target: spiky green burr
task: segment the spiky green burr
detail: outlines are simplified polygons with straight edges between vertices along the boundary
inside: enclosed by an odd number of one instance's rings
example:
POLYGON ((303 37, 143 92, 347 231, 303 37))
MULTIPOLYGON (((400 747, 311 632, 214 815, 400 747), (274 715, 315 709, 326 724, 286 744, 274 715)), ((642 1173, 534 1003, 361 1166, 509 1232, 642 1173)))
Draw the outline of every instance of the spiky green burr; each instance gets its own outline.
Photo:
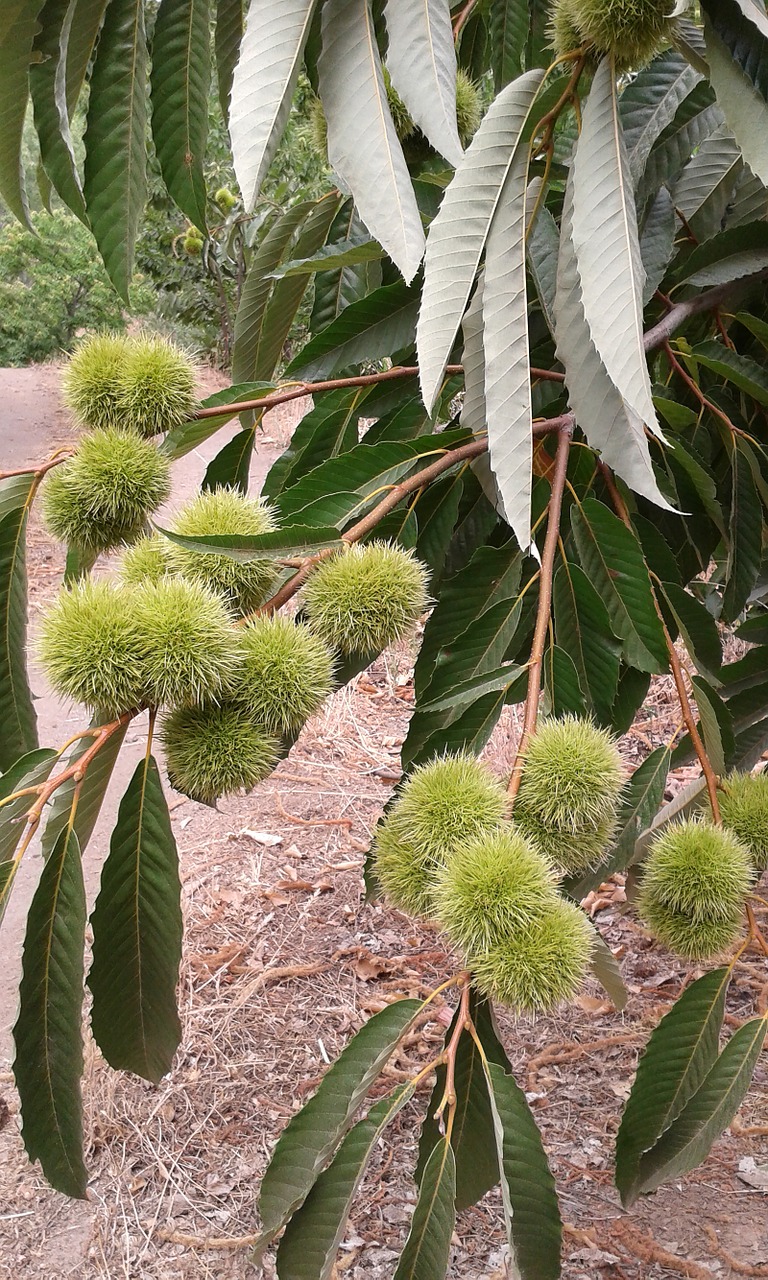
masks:
MULTIPOLYGON (((278 573, 273 560, 256 558, 241 561, 222 554, 191 550, 170 542, 168 554, 171 566, 174 571, 220 594, 238 614, 244 615, 254 610, 268 597, 277 580, 278 573)), ((249 497, 234 489, 218 488, 199 493, 176 514, 171 526, 172 532, 186 536, 257 536, 272 532, 277 526, 272 508, 261 499, 249 497)))
POLYGON ((415 769, 376 833, 373 855, 376 874, 386 894, 395 905, 415 915, 433 916, 435 876, 454 850, 484 834, 489 834, 503 821, 508 809, 507 796, 499 781, 471 755, 461 753, 441 757, 415 769))
POLYGON ((428 604, 428 576, 426 568, 411 552, 384 542, 374 542, 364 545, 356 544, 322 562, 312 574, 303 590, 302 601, 310 628, 330 647, 345 655, 378 653, 409 633, 428 604))
POLYGON ((478 988, 489 997, 522 1012, 548 1011, 576 995, 586 977, 594 949, 594 932, 582 911, 573 904, 555 896, 545 910, 531 917, 525 925, 499 938, 496 943, 468 960, 478 988))
POLYGON ((61 541, 84 551, 98 554, 136 539, 144 529, 148 518, 168 496, 170 491, 170 465, 152 444, 135 434, 111 427, 93 431, 82 439, 74 456, 48 474, 43 490, 43 515, 50 532, 61 541))
POLYGON ((254 721, 240 705, 228 702, 221 705, 208 705, 174 711, 164 721, 161 733, 171 785, 201 803, 211 804, 219 798, 244 790, 250 790, 273 771, 279 759, 279 744, 263 726, 254 721))
POLYGON ((142 705, 144 690, 143 648, 140 631, 136 623, 134 594, 131 589, 103 580, 88 579, 72 587, 62 589, 57 599, 44 616, 39 644, 39 656, 53 690, 62 697, 84 705, 108 721, 142 705))
POLYGON ((142 640, 142 662, 146 702, 151 705, 172 708, 194 706, 225 699, 233 692, 242 667, 243 653, 239 635, 222 600, 206 588, 181 578, 165 577, 154 583, 148 582, 135 589, 135 621, 142 640))
POLYGON ((253 717, 277 735, 297 732, 311 715, 321 707, 333 688, 333 658, 325 644, 305 626, 279 614, 270 617, 260 616, 249 622, 241 632, 244 661, 238 684, 237 698, 253 717))

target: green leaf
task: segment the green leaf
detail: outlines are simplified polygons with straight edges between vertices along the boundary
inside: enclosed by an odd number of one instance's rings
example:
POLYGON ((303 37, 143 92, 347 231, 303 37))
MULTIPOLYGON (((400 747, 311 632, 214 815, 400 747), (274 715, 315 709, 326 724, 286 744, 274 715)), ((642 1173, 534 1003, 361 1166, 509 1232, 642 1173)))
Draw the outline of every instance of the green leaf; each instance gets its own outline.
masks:
POLYGON ((716 621, 705 606, 689 592, 675 583, 666 582, 661 585, 661 589, 681 634, 689 654, 701 671, 717 683, 719 669, 722 664, 722 646, 716 621))
POLYGON ((391 357, 392 352, 409 347, 414 339, 419 297, 418 290, 399 282, 380 288, 346 307, 329 326, 322 330, 305 345, 285 371, 286 378, 294 378, 297 374, 309 381, 330 378, 353 365, 391 357))
POLYGON ((353 514, 359 518, 370 503, 381 497, 385 487, 396 483, 413 470, 417 470, 446 451, 468 441, 467 432, 456 430, 399 441, 384 440, 376 444, 368 444, 364 441, 340 456, 328 459, 279 495, 275 504, 284 523, 299 519, 305 523, 335 524, 341 529, 353 514))
POLYGON ((678 52, 670 50, 663 53, 637 74, 625 88, 620 97, 620 112, 630 171, 635 185, 639 182, 654 143, 675 117, 678 108, 701 80, 701 76, 678 52))
POLYGON ((512 541, 502 547, 480 546, 464 569, 455 575, 443 588, 436 606, 427 623, 414 674, 417 697, 422 698, 436 672, 450 657, 452 653, 461 651, 460 637, 488 610, 501 601, 515 601, 519 591, 523 559, 512 541))
POLYGON ((573 192, 573 245, 581 287, 583 307, 592 340, 611 381, 631 409, 652 433, 659 435, 643 341, 643 271, 636 215, 627 155, 618 112, 618 95, 613 58, 605 57, 599 65, 586 104, 582 130, 575 150, 572 170, 573 192))
MULTIPOLYGON (((642 260, 646 278, 643 293, 644 304, 648 305, 662 282, 674 252, 674 243, 677 226, 675 210, 671 195, 666 188, 662 188, 650 206, 642 231, 640 244, 642 260)), ((656 396, 654 402, 658 408, 656 396)))
MULTIPOLYGON (((274 286, 265 312, 257 357, 252 376, 256 378, 272 377, 281 361, 284 349, 301 303, 309 284, 309 277, 304 274, 279 280, 274 286)), ((294 251, 299 257, 314 254, 325 241, 338 210, 340 202, 338 194, 333 192, 321 198, 310 212, 298 236, 294 251)))
POLYGON ((82 1106, 80 1083, 83 1069, 81 1018, 83 995, 83 959, 86 906, 80 853, 76 835, 67 829, 63 830, 51 856, 45 864, 27 918, 18 1016, 13 1031, 15 1046, 14 1074, 21 1105, 23 1143, 31 1160, 39 1160, 46 1178, 56 1190, 73 1197, 85 1199, 87 1174, 83 1160, 82 1106))
POLYGON ((252 5, 248 15, 232 82, 229 124, 236 174, 247 212, 252 210, 264 179, 279 145, 289 114, 292 97, 297 83, 315 6, 315 0, 272 0, 268 5, 252 5))
POLYGON ((529 31, 529 6, 519 0, 492 0, 488 19, 491 56, 491 69, 493 73, 495 90, 497 94, 521 73, 529 31))
MULTIPOLYGON (((16 875, 17 865, 13 860, 14 853, 25 831, 26 824, 21 820, 36 797, 27 795, 2 805, 0 809, 0 922, 4 913, 16 875)), ((0 776, 0 801, 4 800, 18 790, 23 790, 46 781, 58 756, 52 749, 39 749, 23 756, 0 776)))
POLYGON ((71 28, 77 6, 77 0, 47 0, 40 14, 40 29, 35 40, 34 52, 40 59, 29 66, 29 85, 42 163, 49 178, 59 195, 79 218, 85 220, 85 205, 75 159, 74 146, 70 131, 66 80, 67 54, 71 28))
POLYGON ((699 83, 681 103, 673 119, 663 130, 652 146, 639 187, 640 204, 644 204, 660 190, 662 185, 672 182, 701 142, 723 123, 723 114, 716 102, 713 91, 708 83, 699 83))
POLYGON ((742 613, 759 575, 762 552, 762 506, 749 462, 740 440, 735 438, 732 459, 732 492, 730 518, 730 541, 722 608, 722 617, 731 623, 742 613))
POLYGON ((398 1000, 373 1016, 353 1038, 327 1073, 313 1098, 292 1118, 278 1141, 261 1185, 259 1206, 263 1227, 260 1246, 267 1244, 306 1198, 321 1171, 338 1146, 358 1107, 401 1038, 405 1034, 422 1005, 417 1000, 398 1000))
MULTIPOLYGON (((724 776, 732 760, 735 749, 733 726, 730 713, 726 705, 711 686, 700 677, 693 677, 691 682, 699 714, 699 728, 707 754, 717 775, 724 776)), ((673 756, 673 767, 677 767, 684 761, 695 758, 690 738, 687 734, 677 746, 673 756)))
POLYGON ((631 862, 636 864, 644 858, 651 842, 666 826, 682 818, 686 818, 696 813, 706 801, 706 782, 703 777, 696 779, 680 789, 672 800, 663 805, 647 828, 639 835, 631 862))
POLYGON ((656 611, 649 577, 637 538, 605 505, 591 498, 586 498, 581 508, 573 507, 572 526, 582 568, 600 594, 607 608, 613 631, 623 640, 626 660, 632 666, 642 671, 656 673, 667 670, 668 658, 663 629, 656 611))
POLYGON ((392 1280, 443 1280, 447 1270, 456 1215, 455 1206, 456 1163, 452 1146, 447 1139, 442 1139, 432 1152, 424 1170, 409 1234, 392 1280))
POLYGON ((573 169, 566 186, 557 269, 557 285, 554 303, 555 331, 558 357, 564 365, 569 403, 591 447, 599 451, 604 462, 615 470, 633 489, 658 505, 667 506, 658 488, 652 467, 643 419, 629 405, 612 380, 596 347, 586 315, 584 286, 580 275, 573 236, 574 188, 573 169))
POLYGON ((66 98, 69 118, 72 119, 92 58, 96 42, 100 32, 108 0, 75 0, 74 10, 67 48, 66 61, 66 98))
POLYGON ((348 451, 359 443, 359 422, 367 392, 367 388, 344 388, 318 395, 314 401, 314 407, 306 413, 295 428, 288 447, 272 466, 263 484, 262 493, 269 498, 274 498, 327 459, 348 451))
POLYGON ((743 162, 740 150, 730 129, 724 124, 702 143, 681 174, 674 188, 674 207, 683 217, 698 241, 707 241, 721 230, 725 213, 735 190, 736 183, 743 169, 743 162))
MULTIPOLYGON (((381 284, 381 265, 376 262, 367 262, 353 266, 343 267, 333 273, 324 270, 316 276, 314 288, 314 298, 309 327, 310 334, 315 334, 328 326, 348 305, 359 300, 381 284)), ((336 248, 343 244, 359 246, 372 244, 369 233, 360 220, 352 201, 347 200, 334 220, 327 241, 327 249, 336 248)))
POLYGON ((535 285, 541 307, 551 333, 555 332, 555 321, 554 308, 557 279, 557 268, 560 249, 560 230, 551 212, 544 206, 540 210, 528 235, 528 263, 535 285))
MULTIPOLYGON (((81 852, 84 852, 93 832, 120 751, 124 742, 127 730, 126 726, 111 735, 90 763, 79 785, 79 795, 74 820, 71 825, 77 836, 81 852)), ((70 823, 71 809, 78 783, 73 778, 59 786, 48 809, 48 816, 42 839, 42 851, 45 858, 49 857, 62 829, 70 823)), ((93 744, 93 737, 85 737, 78 740, 67 756, 66 768, 78 760, 93 744)), ((97 717, 93 724, 100 723, 97 717)))
MULTIPOLYGON (((456 1110, 450 1137, 456 1159, 456 1209, 460 1211, 474 1205, 499 1182, 499 1170, 496 1156, 493 1118, 481 1055, 473 1037, 466 1030, 459 1040, 455 1066, 456 1110)), ((441 1129, 434 1116, 443 1099, 446 1080, 446 1069, 444 1065, 437 1068, 436 1080, 422 1128, 415 1180, 420 1180, 429 1157, 442 1138, 441 1129)), ((506 1053, 496 1033, 491 1004, 472 990, 470 994, 470 1014, 483 1044, 485 1053, 493 1062, 510 1069, 506 1053)), ((459 1011, 458 1007, 445 1039, 448 1043, 456 1027, 459 1011)))
POLYGON ((26 666, 27 600, 26 555, 26 533, 28 513, 35 490, 34 472, 0 481, 0 722, 3 728, 0 744, 0 768, 7 769, 21 755, 37 747, 37 720, 29 687, 26 666))
POLYGON ((652 1192, 663 1183, 693 1170, 706 1159, 714 1143, 734 1118, 748 1090, 764 1044, 768 1023, 765 1017, 750 1020, 736 1032, 674 1123, 666 1130, 655 1147, 640 1157, 636 1195, 652 1192))
MULTIPOLYGON (((224 410, 220 415, 202 419, 194 419, 180 425, 169 432, 159 446, 160 451, 172 461, 183 456, 196 448, 235 416, 233 412, 224 410)), ((215 408, 218 404, 227 406, 251 400, 263 399, 276 390, 274 384, 265 382, 247 382, 218 392, 200 403, 202 408, 215 408)))
POLYGON ((29 92, 28 69, 32 56, 34 41, 39 29, 38 16, 44 0, 25 0, 24 4, 13 3, 10 21, 0 33, 0 196, 19 220, 29 225, 29 211, 25 189, 22 153, 23 131, 29 92))
POLYGON ((93 960, 87 981, 93 996, 91 1022, 94 1038, 112 1068, 128 1070, 156 1083, 168 1072, 182 1033, 176 1006, 176 989, 181 952, 182 926, 178 857, 167 806, 156 763, 150 755, 140 762, 121 802, 92 918, 93 960))
POLYGON ((161 0, 153 35, 151 92, 152 104, 152 135, 164 182, 173 200, 200 231, 206 231, 206 186, 203 170, 208 130, 208 97, 211 77, 210 42, 211 0, 161 0))
POLYGON ((387 1127, 413 1095, 415 1087, 413 1082, 409 1082, 373 1106, 366 1117, 350 1130, 329 1167, 319 1176, 302 1207, 291 1217, 279 1246, 276 1263, 279 1280, 332 1280, 336 1254, 343 1239, 351 1206, 376 1145, 387 1127))
POLYGON ((416 5, 410 0, 387 0, 386 21, 388 37, 387 68, 395 89, 403 100, 411 117, 435 149, 454 167, 462 161, 463 150, 458 131, 456 115, 456 55, 449 7, 444 0, 424 0, 416 5))
POLYGON ((299 275, 304 275, 337 270, 347 266, 381 260, 384 251, 376 241, 368 240, 361 243, 352 243, 343 241, 328 244, 312 257, 291 260, 278 267, 272 277, 278 279, 299 275))
POLYGON ((420 496, 416 507, 419 529, 417 548, 417 556, 428 567, 431 592, 436 595, 441 580, 451 535, 457 523, 464 486, 464 478, 460 472, 455 475, 449 475, 429 486, 428 490, 420 496))
POLYGON ((743 227, 738 226, 724 230, 693 250, 683 261, 681 267, 675 271, 675 280, 704 288, 734 281, 764 270, 768 264, 768 226, 762 223, 756 223, 743 227))
POLYGON ((128 302, 135 243, 146 200, 147 186, 147 164, 146 141, 148 88, 147 83, 148 58, 145 33, 143 0, 110 0, 99 40, 91 77, 85 144, 86 149, 84 191, 88 218, 109 276, 121 297, 128 302))
POLYGON ((361 219, 396 264, 408 284, 414 278, 423 257, 425 240, 420 214, 402 147, 391 115, 374 26, 374 15, 369 5, 353 0, 325 0, 322 11, 322 46, 318 62, 319 90, 327 122, 329 164, 353 197, 361 219))
POLYGON ((283 559, 307 556, 321 550, 342 548, 342 543, 335 529, 296 525, 283 527, 270 533, 258 535, 180 535, 155 525, 156 531, 184 549, 204 554, 222 555, 242 563, 257 559, 283 559))
POLYGON ((523 1092, 503 1067, 489 1060, 486 1064, 486 1075, 490 1092, 508 1238, 513 1260, 521 1280, 556 1280, 560 1275, 562 1227, 553 1177, 549 1168, 539 1132, 523 1092))
POLYGON ((569 714, 584 716, 586 712, 586 703, 575 664, 565 650, 551 643, 544 654, 544 700, 547 714, 558 717, 569 714))
POLYGON ((510 85, 494 100, 444 197, 440 209, 430 228, 426 254, 424 294, 419 318, 417 339, 421 385, 426 406, 430 411, 435 403, 446 365, 474 284, 476 274, 505 181, 542 82, 541 71, 530 71, 510 85))
POLYGON ((602 722, 608 722, 618 683, 620 644, 616 639, 611 628, 608 612, 600 596, 579 566, 565 561, 555 575, 553 595, 554 620, 557 643, 570 657, 574 663, 582 690, 602 722))
POLYGON ((712 29, 727 48, 733 59, 764 99, 768 97, 768 18, 759 0, 720 0, 716 3, 711 0, 704 0, 701 6, 712 29))
POLYGON ((311 206, 307 201, 295 205, 276 219, 252 259, 239 304, 235 324, 232 376, 236 383, 256 378, 255 369, 261 365, 261 347, 265 339, 265 320, 267 307, 274 283, 271 274, 280 263, 289 256, 294 235, 309 214, 311 206))
POLYGON ((201 486, 204 491, 214 490, 221 487, 238 489, 242 494, 247 494, 249 485, 250 469, 255 440, 255 429, 247 428, 237 433, 220 451, 208 465, 201 486))
POLYGON ((768 376, 763 366, 753 359, 714 340, 710 340, 695 347, 691 355, 692 360, 722 377, 763 405, 768 405, 768 376))
POLYGON ((653 751, 634 772, 624 788, 617 818, 617 832, 610 855, 599 868, 577 879, 572 877, 564 881, 564 889, 578 903, 615 871, 624 869, 631 864, 639 835, 650 826, 663 800, 668 774, 671 768, 672 754, 668 747, 662 746, 653 751))
POLYGON ((244 28, 243 0, 217 0, 216 21, 214 42, 219 98, 220 103, 225 122, 229 123, 233 76, 239 57, 244 28))
POLYGON ((629 1207, 643 1191, 640 1165, 643 1154, 653 1148, 661 1136, 684 1110, 717 1059, 730 973, 729 969, 718 969, 707 974, 690 985, 654 1030, 638 1065, 637 1073, 623 1115, 617 1139, 616 1158, 616 1183, 625 1206, 629 1207))

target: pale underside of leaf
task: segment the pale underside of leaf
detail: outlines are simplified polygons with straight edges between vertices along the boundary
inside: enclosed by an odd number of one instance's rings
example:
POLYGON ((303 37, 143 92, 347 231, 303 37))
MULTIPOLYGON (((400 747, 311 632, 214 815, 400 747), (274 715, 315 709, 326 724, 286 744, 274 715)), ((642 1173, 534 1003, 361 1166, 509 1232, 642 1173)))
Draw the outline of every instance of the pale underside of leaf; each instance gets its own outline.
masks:
POLYGON ((730 129, 724 124, 704 141, 682 173, 674 189, 674 204, 700 239, 710 238, 707 234, 699 235, 694 224, 704 208, 717 199, 716 215, 713 219, 712 232, 720 230, 722 216, 733 192, 743 166, 740 150, 730 129))
POLYGON ((598 67, 585 110, 582 131, 574 155, 572 235, 584 311, 594 344, 609 377, 635 415, 655 434, 660 434, 652 398, 651 383, 644 351, 642 301, 644 278, 634 196, 618 111, 618 100, 613 59, 605 58, 598 67))
POLYGON ((456 121, 456 55, 448 0, 387 0, 385 13, 389 40, 387 65, 393 84, 415 122, 439 153, 454 167, 460 163, 463 152, 456 121))
POLYGON ((445 194, 439 211, 431 227, 426 250, 424 291, 417 331, 417 342, 422 392, 427 409, 431 410, 437 397, 444 371, 469 298, 497 206, 524 127, 542 82, 543 72, 534 69, 511 83, 494 101, 445 194))
POLYGON ((486 248, 486 268, 483 297, 485 372, 485 396, 491 468, 497 481, 505 518, 512 529, 522 550, 530 546, 532 466, 532 405, 527 316, 526 252, 526 194, 528 161, 527 148, 517 148, 492 221, 486 248))
POLYGON ((279 144, 289 113, 315 6, 315 0, 251 0, 239 57, 233 76, 229 126, 236 174, 246 209, 253 207, 261 185, 279 144))
POLYGON ((353 196, 362 221, 395 262, 407 282, 411 282, 423 258, 425 240, 418 206, 403 152, 390 111, 372 16, 367 0, 325 0, 322 22, 322 50, 318 63, 319 87, 328 127, 328 155, 331 166, 353 196))
POLYGON ((574 182, 572 172, 567 183, 563 213, 555 304, 557 354, 565 368, 569 402, 590 445, 600 453, 604 462, 618 473, 634 491, 645 496, 658 505, 670 510, 656 483, 642 421, 626 402, 609 377, 591 338, 585 314, 572 237, 574 182))
POLYGON ((705 36, 710 69, 710 78, 720 106, 739 144, 744 160, 764 183, 768 183, 768 104, 734 60, 726 47, 705 19, 705 36))
POLYGON ((625 90, 621 100, 622 120, 626 138, 630 171, 635 185, 639 182, 654 143, 665 128, 671 123, 679 106, 702 79, 701 75, 676 53, 670 51, 660 56, 625 90))

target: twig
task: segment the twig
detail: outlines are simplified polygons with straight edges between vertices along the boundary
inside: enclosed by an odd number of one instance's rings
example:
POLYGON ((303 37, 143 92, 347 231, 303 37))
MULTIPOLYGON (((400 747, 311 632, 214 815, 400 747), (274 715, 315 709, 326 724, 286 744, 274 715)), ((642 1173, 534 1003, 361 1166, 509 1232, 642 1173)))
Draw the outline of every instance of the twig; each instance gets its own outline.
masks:
POLYGON ((657 1264, 684 1276, 691 1280, 711 1280, 712 1273, 709 1269, 693 1261, 678 1256, 660 1246, 649 1236, 639 1230, 624 1219, 617 1219, 611 1224, 612 1232, 625 1248, 646 1264, 657 1264))
POLYGON ((48 471, 66 461, 71 455, 71 449, 59 449, 53 456, 44 463, 0 472, 0 481, 33 473, 35 477, 35 489, 42 479, 48 471))
POLYGON ((477 0, 467 0, 467 2, 455 20, 453 30, 454 44, 458 41, 461 32, 477 3, 477 0))
POLYGON ((551 613, 554 564, 560 532, 560 522, 572 433, 572 427, 566 427, 559 434, 549 509, 547 531, 541 569, 538 609, 529 665, 528 685, 525 704, 523 729, 509 783, 509 794, 513 803, 519 790, 526 751, 536 727, 542 678, 543 661, 551 613))
MULTIPOLYGON (((718 794, 718 781, 697 726, 686 687, 682 665, 662 615, 655 589, 651 581, 651 587, 655 605, 663 631, 672 674, 681 708, 682 715, 705 779, 713 820, 717 825, 721 825, 721 818, 718 794)), ((609 468, 600 462, 600 469, 617 513, 628 530, 634 533, 629 513, 609 468)))

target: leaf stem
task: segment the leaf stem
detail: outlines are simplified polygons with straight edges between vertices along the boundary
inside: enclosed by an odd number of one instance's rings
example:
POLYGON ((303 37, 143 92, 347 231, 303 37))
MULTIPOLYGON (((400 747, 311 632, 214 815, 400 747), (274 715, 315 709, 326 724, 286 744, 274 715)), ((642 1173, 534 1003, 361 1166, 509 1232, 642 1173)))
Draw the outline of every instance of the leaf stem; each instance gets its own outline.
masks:
POLYGON ((547 531, 541 569, 538 609, 529 665, 529 677, 525 704, 523 729, 510 778, 508 790, 513 804, 521 785, 523 765, 528 746, 536 728, 541 688, 544 653, 549 629, 552 600, 554 563, 560 536, 560 524, 573 426, 562 428, 559 434, 549 508, 547 531))

